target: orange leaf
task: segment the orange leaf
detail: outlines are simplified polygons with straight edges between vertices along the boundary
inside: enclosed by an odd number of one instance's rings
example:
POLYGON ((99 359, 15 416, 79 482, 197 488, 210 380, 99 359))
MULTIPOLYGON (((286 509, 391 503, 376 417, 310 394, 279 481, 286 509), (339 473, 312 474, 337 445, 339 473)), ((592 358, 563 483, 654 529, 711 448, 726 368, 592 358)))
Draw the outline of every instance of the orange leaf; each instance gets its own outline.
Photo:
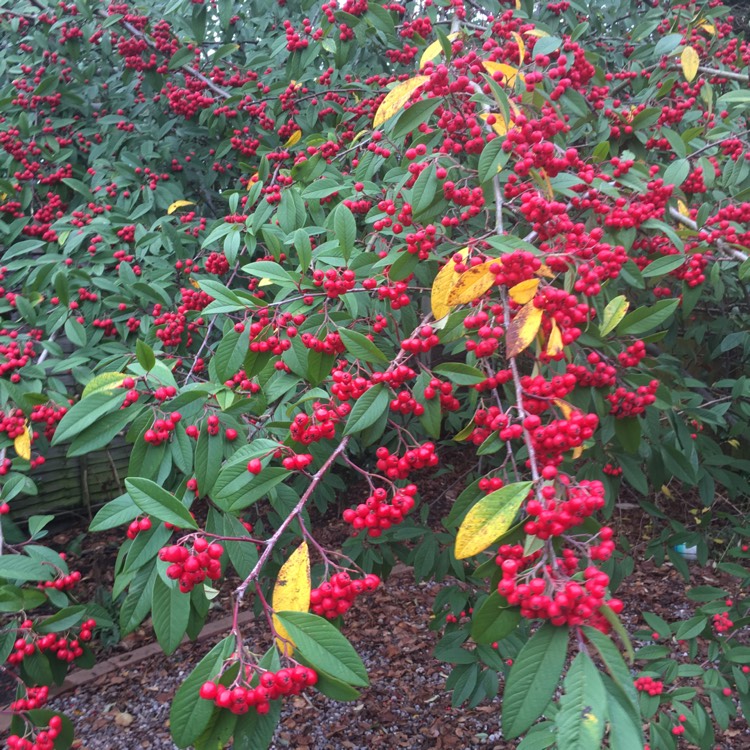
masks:
POLYGON ((540 282, 538 278, 536 279, 528 279, 517 284, 509 290, 509 295, 513 301, 519 304, 525 304, 531 301, 534 297, 540 282))
POLYGON ((543 310, 535 307, 532 300, 522 307, 511 322, 506 333, 506 352, 508 357, 516 357, 532 343, 538 332, 542 322, 543 310))
POLYGON ((472 302, 480 297, 494 285, 495 273, 491 271, 490 267, 498 263, 496 259, 470 268, 459 276, 449 293, 447 302, 450 306, 472 302))
POLYGON ((555 320, 552 318, 551 329, 547 343, 546 353, 550 356, 555 356, 564 350, 564 346, 560 330, 555 320))

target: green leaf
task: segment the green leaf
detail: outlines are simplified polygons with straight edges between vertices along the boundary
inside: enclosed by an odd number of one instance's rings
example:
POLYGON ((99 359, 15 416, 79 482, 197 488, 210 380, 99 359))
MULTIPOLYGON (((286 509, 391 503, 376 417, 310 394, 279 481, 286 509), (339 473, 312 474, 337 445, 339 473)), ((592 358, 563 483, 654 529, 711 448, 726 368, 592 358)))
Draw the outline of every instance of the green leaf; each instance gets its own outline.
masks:
POLYGON ((176 692, 170 711, 170 724, 173 742, 180 748, 186 748, 194 743, 209 725, 214 709, 213 702, 199 698, 199 689, 203 683, 217 677, 225 661, 235 648, 236 642, 234 636, 229 636, 217 644, 198 664, 176 692))
POLYGON ((620 692, 623 704, 637 716, 639 715, 638 702, 638 697, 633 683, 633 679, 628 668, 619 651, 610 638, 595 628, 584 626, 583 631, 586 638, 596 650, 620 692))
POLYGON ((144 513, 164 522, 168 522, 181 529, 198 529, 197 524, 186 507, 173 495, 162 488, 156 482, 139 477, 134 477, 125 480, 126 489, 133 501, 144 513))
POLYGON ((50 580, 54 577, 55 572, 52 566, 44 564, 39 560, 33 560, 25 556, 17 555, 2 554, 0 557, 0 578, 4 578, 9 580, 28 581, 41 581, 50 580))
POLYGON ((69 441, 106 415, 119 410, 125 400, 126 394, 124 390, 113 394, 110 389, 94 391, 86 398, 74 405, 65 415, 58 425, 52 440, 52 445, 58 445, 69 441))
POLYGON ((681 254, 676 254, 657 258, 646 266, 641 273, 644 278, 651 278, 665 275, 681 267, 685 262, 685 256, 681 254))
POLYGON ((279 264, 273 261, 258 260, 243 267, 244 272, 256 277, 262 278, 266 278, 275 283, 280 284, 285 284, 296 283, 296 279, 279 264))
POLYGON ((109 502, 101 508, 94 517, 89 526, 89 531, 93 532, 102 531, 114 528, 130 522, 136 518, 140 514, 140 510, 127 493, 109 502))
POLYGON ((42 620, 34 626, 34 630, 40 634, 57 633, 76 626, 82 621, 86 612, 86 607, 82 605, 77 605, 64 608, 60 610, 53 615, 42 620))
POLYGON ((480 607, 473 612, 471 626, 471 637, 476 643, 489 644, 503 639, 515 631, 521 618, 520 611, 517 607, 510 607, 506 599, 494 590, 480 607))
POLYGON ((652 306, 639 308, 625 316, 617 328, 618 335, 626 335, 639 336, 662 324, 675 312, 680 303, 678 299, 660 300, 652 306))
POLYGON ((153 350, 139 338, 136 342, 136 357, 138 362, 144 370, 144 371, 149 372, 153 369, 156 363, 156 359, 153 350))
POLYGON ((180 591, 176 581, 171 581, 169 585, 158 575, 154 582, 152 597, 152 619, 155 635, 165 654, 170 655, 178 648, 187 628, 190 611, 190 597, 180 591))
POLYGON ((122 409, 105 415, 77 435, 71 442, 66 454, 69 458, 85 455, 109 446, 114 439, 137 415, 138 407, 131 407, 127 409, 122 409))
POLYGON ((223 453, 223 442, 222 437, 209 435, 205 422, 198 437, 195 454, 194 465, 195 475, 199 492, 202 496, 211 495, 220 472, 223 453))
POLYGON ((705 616, 698 615, 681 622, 674 636, 679 640, 689 640, 696 637, 702 633, 706 627, 708 620, 705 616))
POLYGON ((97 392, 104 391, 111 391, 121 387, 123 382, 127 375, 119 372, 105 372, 91 379, 84 388, 81 398, 83 399, 97 392))
POLYGON ((361 432, 376 422, 383 412, 387 411, 389 407, 389 397, 388 392, 384 384, 378 383, 366 391, 360 398, 356 400, 347 420, 344 430, 344 435, 361 432))
POLYGON ((334 210, 332 216, 332 227, 334 236, 338 240, 340 249, 345 260, 348 260, 354 247, 357 233, 356 220, 351 210, 344 203, 340 203, 334 210))
POLYGON ((169 61, 168 66, 170 70, 174 70, 190 63, 195 59, 194 50, 183 47, 173 54, 169 61))
POLYGON ((224 535, 228 537, 248 537, 248 541, 227 541, 223 543, 231 562, 237 573, 243 579, 248 576, 258 560, 258 553, 254 542, 249 541, 250 534, 238 519, 230 513, 225 513, 223 517, 223 523, 224 535))
POLYGON ((624 449, 629 453, 636 453, 640 447, 641 439, 641 427, 640 420, 636 417, 630 417, 626 418, 614 418, 615 433, 624 449))
POLYGON ((217 377, 224 383, 240 369, 249 350, 249 334, 250 328, 247 324, 239 334, 232 329, 225 333, 217 348, 213 360, 215 364, 217 377))
POLYGON ((561 749, 580 750, 599 750, 605 729, 607 705, 604 688, 599 672, 587 653, 580 652, 573 661, 565 677, 563 684, 564 693, 560 700, 560 710, 554 719, 558 729, 558 745, 561 749))
POLYGON ((363 687, 369 684, 365 667, 360 658, 349 642, 333 625, 323 618, 309 613, 299 612, 278 612, 276 615, 303 657, 308 660, 314 669, 320 669, 332 677, 355 687, 363 687))
POLYGON ((436 375, 440 375, 452 382, 458 385, 471 386, 486 380, 486 375, 478 369, 472 366, 462 363, 444 363, 435 367, 433 371, 436 375))
POLYGON ((390 361, 388 357, 366 336, 355 331, 342 327, 337 330, 348 352, 356 359, 365 362, 377 362, 386 363, 390 361))
POLYGON ((528 729, 541 714, 549 703, 558 685, 567 652, 568 630, 545 623, 531 638, 520 651, 509 673, 504 693, 502 716, 503 736, 510 738, 517 737, 528 729))
POLYGON ((245 747, 249 750, 267 750, 273 739, 280 717, 282 701, 270 701, 270 711, 264 715, 259 715, 254 709, 239 717, 234 734, 234 747, 238 750, 245 747))

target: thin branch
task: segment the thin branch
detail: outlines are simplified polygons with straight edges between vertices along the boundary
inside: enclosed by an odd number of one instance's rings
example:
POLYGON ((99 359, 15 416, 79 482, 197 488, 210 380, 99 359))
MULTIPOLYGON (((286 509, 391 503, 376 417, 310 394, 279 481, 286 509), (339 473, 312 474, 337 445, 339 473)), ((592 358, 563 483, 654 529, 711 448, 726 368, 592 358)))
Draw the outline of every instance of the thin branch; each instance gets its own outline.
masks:
MULTIPOLYGON (((717 239, 713 243, 721 252, 737 261, 744 262, 748 260, 748 254, 731 247, 721 239, 717 239)), ((698 226, 696 222, 680 213, 675 207, 670 207, 669 212, 670 216, 682 224, 688 227, 694 231, 698 231, 698 226)))

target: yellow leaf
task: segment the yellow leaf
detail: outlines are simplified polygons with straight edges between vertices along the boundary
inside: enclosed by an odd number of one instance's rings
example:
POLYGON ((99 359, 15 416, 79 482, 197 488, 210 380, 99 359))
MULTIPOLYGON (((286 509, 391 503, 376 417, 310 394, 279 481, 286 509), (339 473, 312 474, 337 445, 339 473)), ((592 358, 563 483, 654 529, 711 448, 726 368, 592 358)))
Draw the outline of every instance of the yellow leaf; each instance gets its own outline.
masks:
POLYGON ((475 424, 474 420, 472 420, 454 436, 453 440, 457 442, 462 442, 468 439, 471 434, 475 428, 475 424))
POLYGON ((189 277, 189 281, 192 286, 197 289, 200 289, 200 285, 198 281, 191 277, 190 279, 189 277))
POLYGON ((677 202, 678 210, 684 217, 689 217, 689 210, 686 204, 682 200, 678 199, 677 202))
POLYGON ((455 546, 455 558, 466 559, 482 552, 506 532, 513 524, 519 509, 532 486, 533 482, 522 482, 509 485, 489 494, 477 502, 469 511, 458 529, 455 546))
POLYGON ((714 35, 716 34, 716 29, 714 25, 713 24, 705 23, 701 23, 699 28, 703 29, 709 33, 709 34, 714 35))
POLYGON ((665 496, 669 498, 673 498, 673 494, 666 484, 661 486, 661 491, 665 496))
POLYGON ((170 215, 174 213, 178 209, 182 207, 196 204, 192 201, 182 200, 178 200, 169 205, 167 210, 167 214, 170 215))
POLYGON ((550 356, 555 356, 563 351, 564 347, 561 333, 557 325, 556 321, 552 318, 551 330, 548 338, 546 352, 550 356))
POLYGON ((611 300, 606 306, 603 315, 602 322, 599 327, 600 336, 605 336, 615 328, 622 320, 625 316, 629 308, 629 303, 623 295, 619 295, 611 300))
POLYGON ((497 135, 502 136, 508 133, 507 123, 501 115, 493 112, 494 113, 481 113, 480 118, 486 121, 490 115, 494 115, 494 121, 491 126, 493 130, 497 135))
MULTIPOLYGON (((309 552, 307 542, 303 541, 284 564, 279 571, 272 595, 272 607, 275 612, 290 611, 307 612, 310 604, 311 585, 310 564, 309 552)), ((276 639, 278 649, 283 654, 288 651, 291 640, 275 614, 273 620, 275 630, 280 637, 276 639)))
POLYGON ((127 375, 120 372, 105 372, 95 377, 87 383, 83 390, 81 398, 85 398, 95 392, 111 390, 120 388, 127 375))
POLYGON ((546 264, 542 264, 538 270, 534 273, 539 276, 546 278, 553 279, 555 276, 554 272, 546 264))
MULTIPOLYGON (((439 56, 442 52, 442 46, 439 39, 427 46, 420 59, 420 67, 422 67, 428 62, 439 56)), ((458 36, 458 32, 454 32, 447 35, 447 38, 452 41, 454 39, 458 36)))
POLYGON ((525 304, 531 301, 534 297, 540 282, 538 278, 536 279, 528 279, 517 284, 509 290, 509 295, 513 301, 519 304, 525 304))
POLYGON ((496 259, 470 268, 459 276, 449 293, 447 301, 450 306, 472 302, 479 298, 494 284, 495 274, 489 269, 498 263, 496 259))
POLYGON ((521 65, 524 63, 525 53, 525 44, 521 36, 516 32, 510 32, 516 42, 519 48, 519 61, 521 65))
POLYGON ((400 111, 416 89, 423 85, 428 80, 428 76, 421 75, 410 79, 399 84, 388 93, 380 105, 374 117, 373 124, 373 128, 377 128, 394 115, 400 111))
POLYGON ((681 53, 681 66, 686 79, 689 82, 693 80, 697 74, 700 63, 700 58, 695 49, 691 46, 686 46, 681 53))
POLYGON ((524 32, 525 34, 539 38, 548 37, 549 33, 540 29, 531 29, 524 32))
POLYGON ((284 148, 288 148, 295 145, 301 138, 302 134, 302 130, 295 130, 292 134, 284 144, 284 148))
POLYGON ((521 0, 515 0, 515 8, 516 10, 520 10, 521 8, 521 0))
POLYGON ((573 407, 567 402, 561 399, 554 399, 553 402, 562 412, 565 419, 569 419, 573 411, 573 407))
POLYGON ((494 75, 495 73, 500 72, 505 76, 505 84, 509 87, 514 86, 517 77, 521 79, 522 84, 525 80, 525 76, 517 70, 518 69, 504 63, 500 63, 487 61, 483 61, 483 66, 489 73, 494 75))
POLYGON ((263 287, 272 285, 274 283, 271 279, 267 278, 262 278, 258 283, 257 287, 263 287))
POLYGON ((554 200, 554 191, 550 179, 546 173, 545 169, 540 169, 538 175, 545 187, 546 193, 549 200, 554 200))
POLYGON ((506 333, 506 353, 508 357, 516 357, 521 353, 532 343, 538 332, 542 322, 543 310, 535 307, 533 301, 524 305, 518 312, 511 322, 506 333))
POLYGON ((583 446, 577 446, 573 451, 572 456, 572 460, 577 460, 582 454, 584 449, 583 446))
MULTIPOLYGON (((448 304, 448 297, 454 285, 460 276, 455 270, 455 262, 452 257, 440 270, 434 279, 431 291, 431 306, 433 317, 438 320, 448 315, 452 306, 448 304)), ((468 248, 464 248, 456 253, 464 260, 468 253, 468 248)))
POLYGON ((16 437, 14 441, 14 448, 18 456, 26 461, 30 461, 31 457, 31 431, 27 423, 24 432, 16 437))

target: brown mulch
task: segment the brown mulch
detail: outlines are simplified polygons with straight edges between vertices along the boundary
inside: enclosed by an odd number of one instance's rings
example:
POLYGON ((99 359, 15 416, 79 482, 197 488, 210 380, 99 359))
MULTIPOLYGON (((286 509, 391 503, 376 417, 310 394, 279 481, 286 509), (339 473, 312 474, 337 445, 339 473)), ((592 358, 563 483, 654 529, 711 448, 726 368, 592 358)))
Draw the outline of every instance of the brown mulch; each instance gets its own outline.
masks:
MULTIPOLYGON (((501 738, 499 697, 473 709, 452 709, 444 686, 451 667, 434 659, 431 653, 441 634, 428 630, 433 602, 443 583, 415 583, 411 572, 400 570, 368 598, 362 598, 346 616, 345 633, 367 665, 371 684, 354 703, 337 703, 315 693, 286 700, 273 748, 299 750, 394 748, 472 750, 476 748, 511 750, 519 743, 501 738)), ((174 692, 219 637, 182 645, 171 657, 158 654, 111 672, 54 699, 50 707, 64 711, 74 722, 80 750, 172 749, 168 714, 174 692)), ((659 566, 641 559, 618 593, 626 605, 622 617, 629 632, 646 628, 640 613, 651 611, 671 622, 691 617, 697 605, 684 597, 688 585, 670 564, 659 566)), ((92 571, 83 600, 98 586, 110 586, 114 558, 122 539, 121 530, 87 537, 73 563, 74 568, 92 571)), ((461 450, 450 454, 451 472, 420 484, 423 497, 430 497, 430 522, 435 528, 466 483, 461 478, 468 466, 461 450)), ((628 537, 638 559, 653 529, 644 524, 645 515, 635 503, 622 503, 611 522, 628 537)), ((338 549, 350 529, 340 520, 341 508, 336 508, 315 524, 326 547, 338 549)), ((750 731, 741 716, 718 738, 714 750, 750 750, 750 731)), ((713 568, 691 563, 691 585, 727 586, 732 582, 713 568)), ((148 623, 110 651, 120 655, 154 640, 148 623)), ((227 616, 230 595, 237 581, 227 581, 209 619, 214 622, 227 616)), ((352 476, 347 483, 347 506, 365 491, 352 476)), ((55 548, 62 549, 73 534, 55 536, 55 548)), ((685 503, 670 511, 670 517, 682 517, 687 512, 685 503)), ((674 659, 687 660, 676 643, 672 643, 674 659)), ((257 639, 264 640, 266 628, 258 627, 257 639)), ((243 629, 254 638, 252 623, 243 629)))

